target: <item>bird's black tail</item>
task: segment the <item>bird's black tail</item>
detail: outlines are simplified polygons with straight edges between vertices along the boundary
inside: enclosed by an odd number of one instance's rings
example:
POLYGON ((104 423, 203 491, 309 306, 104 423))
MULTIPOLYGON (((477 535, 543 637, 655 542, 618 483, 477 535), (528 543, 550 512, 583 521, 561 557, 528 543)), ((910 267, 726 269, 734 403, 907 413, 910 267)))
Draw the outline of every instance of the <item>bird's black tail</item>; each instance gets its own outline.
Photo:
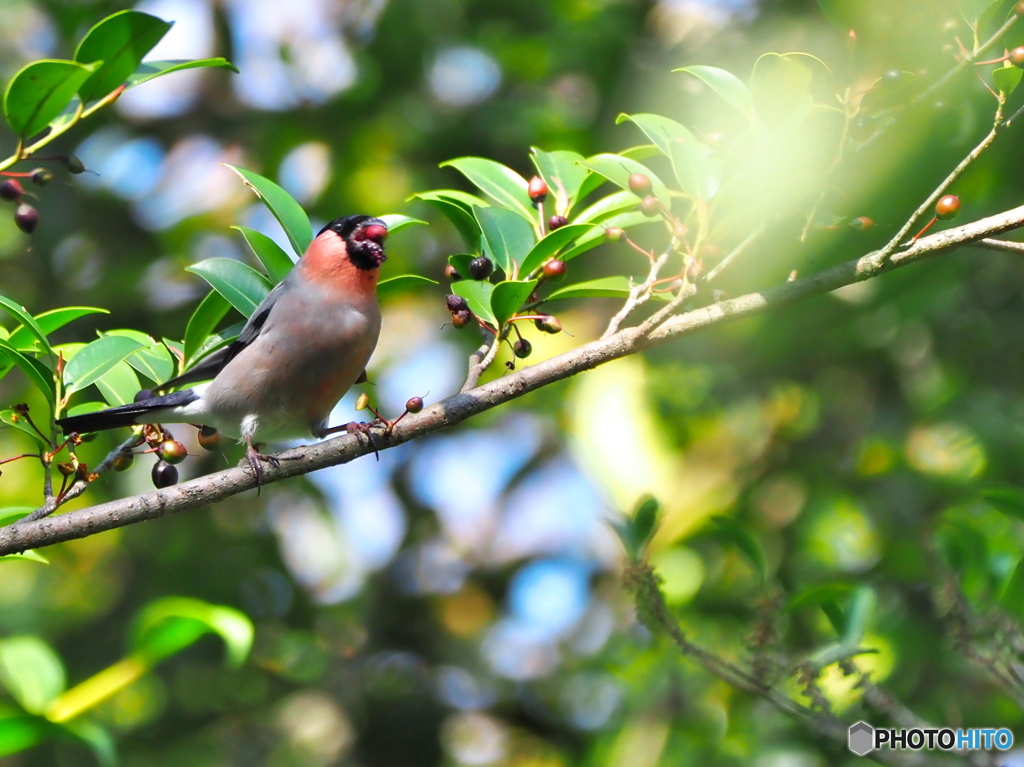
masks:
POLYGON ((198 399, 198 394, 191 389, 154 397, 117 407, 60 419, 56 422, 66 435, 73 432, 83 434, 149 422, 143 416, 156 410, 185 405, 198 399))

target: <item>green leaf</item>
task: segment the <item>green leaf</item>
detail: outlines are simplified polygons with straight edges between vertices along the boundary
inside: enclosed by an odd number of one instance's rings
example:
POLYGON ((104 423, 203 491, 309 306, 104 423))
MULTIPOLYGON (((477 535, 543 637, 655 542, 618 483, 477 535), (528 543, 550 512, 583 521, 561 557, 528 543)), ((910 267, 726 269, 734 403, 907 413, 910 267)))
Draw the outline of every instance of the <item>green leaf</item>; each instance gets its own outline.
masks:
POLYGON ((238 261, 222 258, 212 258, 188 267, 185 270, 198 275, 204 279, 233 306, 247 319, 267 295, 271 288, 269 281, 254 269, 238 261))
POLYGON ((170 353, 162 343, 139 331, 128 329, 120 329, 102 332, 100 337, 114 335, 131 338, 142 344, 141 348, 126 359, 129 365, 155 383, 160 383, 173 376, 175 364, 170 353))
POLYGON ((455 190, 435 190, 414 195, 441 212, 457 229, 470 250, 479 253, 481 248, 481 231, 473 212, 475 207, 488 207, 487 203, 479 197, 455 190))
POLYGON ((980 491, 981 497, 1003 514, 1024 522, 1024 490, 1011 485, 996 485, 985 488, 980 491))
POLYGON ((266 271, 272 283, 279 283, 289 274, 295 262, 273 239, 255 230, 240 226, 230 227, 241 233, 247 243, 266 271))
POLYGON ((108 94, 126 82, 146 55, 164 36, 173 24, 140 11, 126 10, 111 15, 94 25, 80 42, 75 54, 75 61, 85 64, 103 61, 100 65, 78 90, 78 95, 85 104, 108 94))
POLYGON ((282 226, 296 254, 302 256, 313 239, 312 227, 307 215, 297 201, 277 184, 253 172, 228 164, 224 165, 238 174, 257 194, 282 226))
POLYGON ((789 601, 787 609, 791 612, 806 608, 817 608, 829 602, 838 602, 844 600, 853 590, 853 585, 841 581, 808 588, 796 595, 789 601))
POLYGON ((132 634, 132 650, 153 664, 180 651, 206 633, 216 633, 226 644, 228 665, 239 666, 245 661, 251 649, 254 636, 253 623, 240 611, 224 606, 211 604, 200 600, 182 597, 166 597, 154 601, 145 606, 136 617, 132 634))
POLYGON ((491 308, 491 297, 494 287, 491 283, 484 281, 478 281, 470 279, 465 279, 451 285, 453 293, 466 299, 471 311, 478 317, 496 327, 497 323, 491 308))
POLYGON ((379 300, 386 300, 398 294, 413 291, 426 285, 435 285, 440 284, 436 281, 419 275, 409 274, 395 276, 380 282, 377 287, 377 292, 379 300))
POLYGON ((487 207, 474 210, 478 222, 483 233, 486 253, 507 276, 513 273, 513 261, 521 261, 535 244, 534 229, 519 216, 508 209, 497 207, 487 207))
POLYGON ((96 68, 98 64, 83 65, 76 62, 50 59, 32 62, 21 69, 9 82, 3 99, 3 110, 8 122, 14 131, 24 140, 40 132, 65 109, 81 86, 96 68))
POLYGON ((0 309, 5 311, 21 323, 25 331, 39 341, 41 348, 52 357, 53 351, 47 339, 47 334, 36 319, 22 306, 0 294, 0 309))
POLYGON ((868 623, 873 615, 877 601, 877 597, 874 589, 868 586, 858 586, 852 592, 849 603, 845 612, 845 622, 839 639, 843 645, 849 648, 857 647, 862 640, 868 623))
POLYGON ((999 597, 999 602, 1010 615, 1018 621, 1024 618, 1024 561, 1018 561, 999 597))
POLYGON ((571 151, 563 151, 545 152, 536 147, 531 148, 531 158, 539 174, 546 182, 555 200, 555 209, 558 213, 568 216, 572 208, 580 197, 580 192, 589 172, 586 168, 582 167, 583 156, 571 151))
POLYGON ((170 73, 195 68, 225 68, 237 73, 239 71, 235 65, 221 57, 196 60, 158 60, 142 62, 128 78, 126 83, 128 89, 170 73))
MULTIPOLYGON (((650 169, 633 159, 614 154, 600 154, 589 158, 582 164, 586 167, 625 190, 629 190, 628 179, 632 174, 637 173, 643 174, 650 178, 652 185, 652 194, 660 200, 664 205, 670 205, 671 199, 667 187, 650 169)), ((634 194, 634 199, 639 199, 634 194)))
POLYGON ((753 103, 751 93, 748 87, 732 73, 716 67, 700 65, 695 65, 672 70, 676 72, 683 72, 698 78, 706 84, 728 104, 749 119, 753 116, 753 103))
POLYGON ((205 340, 214 330, 231 308, 231 304, 218 292, 212 291, 206 296, 193 313, 187 325, 184 341, 184 354, 186 362, 191 363, 205 340))
POLYGON ((593 224, 569 224, 551 232, 535 244, 524 259, 520 269, 521 275, 528 275, 558 253, 563 248, 578 237, 588 232, 593 228, 593 224))
POLYGON ((389 236, 393 235, 410 226, 417 225, 427 225, 426 221, 399 214, 387 214, 378 217, 384 221, 387 227, 389 236))
POLYGON ((993 79, 997 89, 1007 96, 1011 95, 1020 84, 1024 71, 1006 61, 1002 68, 998 68, 993 71, 993 79))
POLYGON ((493 315, 498 327, 503 326, 528 299, 537 284, 538 280, 528 281, 503 281, 494 286, 490 300, 493 315))
POLYGON ((18 753, 28 749, 44 741, 53 729, 53 725, 41 717, 18 714, 16 715, 0 715, 0 757, 18 753))
POLYGON ((627 120, 636 124, 664 155, 670 158, 675 175, 683 192, 697 198, 710 199, 718 189, 720 172, 712 158, 712 148, 698 140, 686 127, 671 119, 656 114, 619 114, 617 124, 627 120))
POLYGON ((600 221, 600 226, 596 226, 589 232, 585 233, 579 237, 574 245, 560 256, 564 260, 568 261, 589 250, 601 244, 604 240, 604 233, 609 228, 616 227, 624 229, 628 229, 638 226, 656 224, 663 225, 661 218, 651 218, 644 215, 639 210, 632 210, 607 217, 600 221))
POLYGON ((45 448, 49 449, 50 445, 28 422, 23 416, 9 409, 0 410, 0 423, 16 429, 28 435, 45 448))
POLYGON ((67 415, 72 416, 93 413, 107 408, 109 405, 104 402, 93 401, 89 402, 80 403, 68 409, 67 415))
POLYGON ((79 741, 90 749, 100 767, 116 767, 117 759, 115 742, 112 736, 102 727, 92 722, 79 720, 73 720, 69 722, 63 722, 55 725, 61 735, 79 741))
MULTIPOLYGON (((131 403, 142 387, 134 369, 125 361, 120 361, 94 383, 109 406, 117 406, 131 403)), ((75 415, 75 412, 69 412, 70 415, 75 415)))
MULTIPOLYGON (((109 310, 93 307, 63 307, 39 314, 35 318, 39 330, 45 337, 78 318, 95 313, 109 314, 109 310)), ((15 329, 8 339, 12 346, 22 351, 43 351, 39 345, 38 340, 32 330, 22 325, 15 329)))
POLYGON ((601 198, 578 214, 575 219, 575 223, 597 223, 611 216, 626 212, 636 212, 637 203, 635 195, 631 191, 621 190, 601 198))
POLYGON ((515 211, 532 225, 535 219, 532 203, 527 193, 527 181, 513 170, 502 164, 489 159, 478 157, 461 157, 441 163, 440 167, 452 167, 459 171, 488 196, 507 208, 515 211))
POLYGON ((571 298, 612 297, 628 297, 630 290, 630 281, 624 276, 612 276, 578 283, 555 290, 544 300, 548 301, 571 298))
POLYGON ((67 394, 81 390, 90 385, 109 372, 112 368, 145 345, 134 339, 123 336, 110 335, 102 337, 80 349, 65 367, 63 377, 67 394))
POLYGON ((27 712, 41 714, 46 706, 65 689, 65 671, 60 658, 52 648, 36 636, 22 635, 0 640, 0 681, 10 694, 27 712))
POLYGON ((52 412, 56 403, 56 392, 55 383, 52 372, 37 359, 23 354, 15 349, 6 341, 0 340, 0 358, 5 358, 21 369, 32 384, 43 393, 52 412))
POLYGON ((763 550, 760 544, 752 534, 739 522, 733 518, 721 515, 716 515, 710 520, 714 526, 713 534, 733 544, 743 553, 753 566, 761 582, 764 582, 767 572, 767 561, 763 550))
POLYGON ((448 257, 448 263, 453 266, 458 274, 465 279, 469 279, 469 266, 471 261, 478 257, 476 254, 454 254, 448 257))

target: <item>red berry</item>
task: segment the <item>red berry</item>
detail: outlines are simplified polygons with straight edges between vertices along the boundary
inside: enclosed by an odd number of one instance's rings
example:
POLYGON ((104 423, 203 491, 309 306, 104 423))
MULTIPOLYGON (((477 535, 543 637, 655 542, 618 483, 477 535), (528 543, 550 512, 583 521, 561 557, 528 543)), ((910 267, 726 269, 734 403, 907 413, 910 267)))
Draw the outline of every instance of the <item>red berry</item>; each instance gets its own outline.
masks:
POLYGON ((114 461, 112 465, 115 471, 122 472, 130 468, 134 462, 134 454, 130 451, 126 451, 120 453, 114 461))
POLYGON ((542 271, 544 276, 554 282, 559 282, 564 279, 567 271, 566 263, 559 259, 552 259, 544 264, 542 271))
POLYGON ((37 227, 39 219, 38 211, 32 206, 26 203, 22 203, 17 206, 14 220, 19 229, 26 233, 32 234, 37 227))
POLYGON ((543 316, 535 320, 534 323, 537 328, 543 332, 551 334, 556 334, 562 331, 563 328, 561 322, 555 317, 551 315, 543 315, 543 316))
POLYGON ((549 218, 548 225, 550 230, 553 231, 567 225, 569 220, 563 215, 554 215, 549 218))
POLYGON ((628 180, 628 185, 631 191, 639 197, 645 197, 649 196, 652 190, 652 183, 650 179, 647 175, 640 173, 633 173, 628 180))
POLYGON ((525 339, 520 339, 513 344, 513 351, 516 357, 522 359, 528 357, 532 352, 532 345, 525 339))
POLYGON ((159 460, 154 466, 151 476, 154 486, 158 488, 164 488, 175 485, 178 481, 178 471, 176 467, 163 460, 159 460))
POLYGON ((955 218, 958 214, 960 210, 960 199, 955 195, 944 195, 937 203, 935 209, 936 217, 942 220, 949 220, 955 218))
POLYGON ((11 201, 19 199, 24 194, 24 189, 19 181, 12 179, 8 179, 0 183, 0 199, 11 201))
POLYGON ((158 446, 157 453, 162 460, 172 464, 177 464, 182 462, 188 455, 187 448, 180 442, 173 440, 166 440, 158 446))
POLYGON ((361 234, 362 235, 361 239, 370 240, 378 242, 386 238, 388 232, 387 227, 379 224, 372 224, 363 228, 361 234))
POLYGON ((643 198, 640 204, 640 209, 643 214, 648 217, 654 217, 660 214, 661 210, 661 204, 656 197, 648 196, 643 198))
POLYGON ((851 220, 849 224, 850 227, 858 230, 864 230, 872 227, 876 224, 871 218, 864 216, 860 216, 851 220))
POLYGON ((406 406, 406 410, 410 413, 415 414, 421 412, 424 406, 423 399, 417 396, 414 396, 407 401, 406 406))
POLYGON ((528 187, 528 195, 535 204, 543 203, 547 197, 549 192, 548 184, 539 176, 534 176, 529 180, 528 187))
POLYGON ((197 438, 198 444, 207 451, 219 451, 221 443, 221 437, 218 431, 212 427, 202 426, 199 431, 197 438))
POLYGON ((1020 46, 1012 50, 1009 55, 1009 61, 1015 66, 1019 68, 1024 68, 1024 46, 1020 46))
POLYGON ((447 264, 444 271, 445 275, 450 281, 455 282, 462 280, 463 278, 451 264, 447 264))
POLYGON ((469 266, 470 276, 475 280, 485 280, 493 273, 493 265, 490 259, 484 256, 480 256, 472 260, 469 266))
POLYGON ((609 241, 616 242, 620 241, 625 233, 621 228, 615 227, 610 227, 605 230, 605 236, 609 241))
POLYGON ((468 305, 463 297, 449 293, 446 297, 446 303, 447 307, 450 312, 458 312, 464 310, 468 310, 468 305))

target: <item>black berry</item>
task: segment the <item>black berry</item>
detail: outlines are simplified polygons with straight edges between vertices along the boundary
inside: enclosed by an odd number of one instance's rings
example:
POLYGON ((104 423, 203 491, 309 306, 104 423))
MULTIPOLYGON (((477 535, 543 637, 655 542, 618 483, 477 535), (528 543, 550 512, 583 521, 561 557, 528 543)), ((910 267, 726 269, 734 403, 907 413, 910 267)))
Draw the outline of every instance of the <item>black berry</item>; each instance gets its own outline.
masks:
POLYGON ((463 278, 451 264, 447 264, 445 268, 445 275, 450 281, 455 282, 462 280, 463 278))
POLYGON ((446 295, 446 303, 447 307, 450 312, 458 312, 464 310, 468 310, 468 306, 464 298, 460 296, 452 294, 446 295))
POLYGON ((472 260, 469 265, 470 276, 475 280, 485 280, 493 273, 493 265, 490 259, 484 256, 480 256, 472 260))
POLYGON ((553 231, 567 225, 569 223, 567 218, 562 215, 554 215, 549 218, 548 225, 549 229, 553 231))
POLYGON ((19 229, 26 233, 32 234, 37 227, 39 219, 38 211, 32 206, 26 203, 22 203, 17 206, 14 220, 19 229))
POLYGON ((7 201, 12 201, 17 200, 23 195, 24 189, 19 181, 12 179, 8 179, 0 183, 0 199, 7 201))
POLYGON ((46 186, 51 182, 53 177, 52 173, 44 168, 38 168, 32 171, 31 180, 36 186, 46 186))
POLYGON ((175 485, 178 481, 178 471, 176 467, 163 460, 159 460, 154 466, 151 476, 154 486, 158 488, 165 488, 175 485))
POLYGON ((452 313, 452 323, 455 328, 462 328, 469 324, 472 318, 472 315, 468 309, 452 313))
POLYGON ((520 339, 513 344, 513 351, 516 357, 521 359, 526 358, 532 353, 532 345, 525 339, 520 339))

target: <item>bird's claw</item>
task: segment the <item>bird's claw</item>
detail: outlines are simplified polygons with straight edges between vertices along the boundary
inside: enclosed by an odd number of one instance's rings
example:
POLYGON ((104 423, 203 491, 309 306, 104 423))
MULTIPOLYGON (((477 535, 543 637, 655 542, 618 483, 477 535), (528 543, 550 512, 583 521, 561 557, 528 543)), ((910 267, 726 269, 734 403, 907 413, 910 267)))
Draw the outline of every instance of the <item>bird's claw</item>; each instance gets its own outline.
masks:
POLYGON ((369 423, 363 422, 351 422, 345 425, 344 430, 350 434, 359 433, 365 435, 375 455, 377 461, 379 461, 379 453, 372 431, 372 427, 383 424, 387 424, 388 430, 391 426, 378 415, 375 421, 369 423))
POLYGON ((267 462, 276 468, 280 465, 280 461, 276 456, 260 453, 256 447, 250 443, 247 447, 246 454, 246 459, 255 476, 258 495, 260 494, 263 483, 264 470, 262 462, 267 462))

